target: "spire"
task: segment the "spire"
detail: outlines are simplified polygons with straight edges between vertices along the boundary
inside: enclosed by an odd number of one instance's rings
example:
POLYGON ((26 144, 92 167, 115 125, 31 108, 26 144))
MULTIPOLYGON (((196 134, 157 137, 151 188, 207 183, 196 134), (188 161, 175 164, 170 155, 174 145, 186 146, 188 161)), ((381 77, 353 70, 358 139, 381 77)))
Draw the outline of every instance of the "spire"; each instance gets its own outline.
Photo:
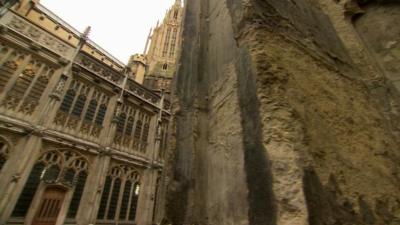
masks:
POLYGON ((81 34, 79 38, 79 42, 77 47, 78 51, 79 52, 83 46, 87 41, 89 39, 89 35, 91 30, 91 27, 89 26, 87 27, 86 27, 85 31, 81 34))
POLYGON ((175 5, 177 5, 181 6, 181 0, 176 0, 175 3, 175 5))
POLYGON ((87 40, 89 35, 91 31, 91 26, 88 26, 85 30, 81 37, 82 39, 87 40))
POLYGON ((143 54, 144 55, 148 54, 147 53, 148 46, 150 41, 152 32, 152 28, 151 28, 146 42, 145 47, 143 54))

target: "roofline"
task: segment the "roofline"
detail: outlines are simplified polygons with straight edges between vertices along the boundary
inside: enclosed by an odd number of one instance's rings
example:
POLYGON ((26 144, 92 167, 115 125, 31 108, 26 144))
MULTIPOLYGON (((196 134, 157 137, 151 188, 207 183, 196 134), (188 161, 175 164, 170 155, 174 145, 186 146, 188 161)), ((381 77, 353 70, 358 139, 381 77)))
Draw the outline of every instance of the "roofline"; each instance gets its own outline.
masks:
MULTIPOLYGON (((54 13, 49 9, 39 3, 35 4, 35 5, 37 9, 46 14, 56 21, 58 23, 66 28, 79 37, 83 34, 71 25, 62 19, 54 13)), ((89 38, 86 43, 97 49, 106 56, 113 60, 114 61, 122 67, 126 67, 126 64, 122 62, 107 51, 101 47, 89 38)))

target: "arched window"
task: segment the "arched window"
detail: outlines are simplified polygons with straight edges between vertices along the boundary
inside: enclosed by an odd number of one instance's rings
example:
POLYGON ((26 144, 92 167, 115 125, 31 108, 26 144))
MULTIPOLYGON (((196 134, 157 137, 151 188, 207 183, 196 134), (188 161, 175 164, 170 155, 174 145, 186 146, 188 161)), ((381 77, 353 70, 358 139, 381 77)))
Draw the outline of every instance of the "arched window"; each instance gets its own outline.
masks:
POLYGON ((121 113, 118 117, 117 124, 117 132, 122 133, 123 133, 126 120, 126 115, 125 113, 121 113))
POLYGON ((69 89, 64 97, 64 98, 60 107, 60 111, 67 113, 69 113, 71 107, 75 97, 76 93, 77 92, 73 89, 69 89))
POLYGON ((131 136, 132 134, 134 121, 134 117, 132 116, 131 115, 128 119, 127 125, 125 133, 125 135, 131 136))
POLYGON ((112 167, 106 179, 104 186, 99 209, 98 214, 98 220, 104 220, 109 221, 118 220, 121 222, 134 222, 136 213, 136 210, 139 193, 139 188, 140 176, 138 172, 132 167, 126 166, 116 166, 112 167), (116 209, 120 206, 120 210, 118 216, 116 209), (122 195, 122 199, 118 198, 122 195))
POLYGON ((80 95, 79 95, 74 107, 72 111, 72 115, 77 116, 75 117, 80 117, 82 113, 84 107, 87 99, 86 95, 82 94, 80 95))
POLYGON ((43 154, 33 168, 30 174, 21 194, 20 195, 11 217, 24 218, 30 209, 30 205, 34 197, 38 187, 41 182, 48 184, 62 184, 63 186, 72 188, 74 191, 68 214, 68 218, 73 218, 76 214, 86 181, 88 166, 88 162, 83 156, 76 152, 72 151, 61 151, 56 150, 52 151, 49 151, 43 154))
POLYGON ((90 85, 88 85, 83 82, 76 80, 72 80, 68 90, 64 96, 63 100, 55 118, 53 122, 63 128, 67 127, 74 130, 79 127, 79 133, 88 134, 98 138, 103 128, 103 124, 110 99, 110 97, 99 89, 90 85), (81 122, 81 127, 77 125, 81 122))
POLYGON ((103 124, 103 123, 107 109, 107 105, 104 103, 100 105, 98 113, 96 117, 95 123, 99 126, 102 126, 103 124))
POLYGON ((86 121, 92 122, 95 115, 98 103, 96 99, 92 99, 89 104, 89 106, 86 113, 85 118, 86 121))
POLYGON ((31 59, 28 64, 23 63, 23 64, 11 61, 5 65, 16 67, 17 66, 24 65, 22 72, 18 74, 14 73, 18 70, 14 70, 13 74, 6 72, 3 82, 4 86, 12 80, 11 85, 11 89, 7 93, 6 97, 3 104, 7 109, 15 110, 23 113, 27 115, 32 115, 37 106, 42 95, 44 91, 47 86, 49 80, 55 71, 41 62, 42 61, 31 59), (4 79, 8 79, 7 81, 4 79))
POLYGON ((34 111, 39 104, 39 102, 50 80, 54 73, 53 69, 43 65, 42 64, 38 70, 38 72, 37 79, 34 80, 29 88, 29 92, 25 99, 24 100, 19 110, 21 112, 28 115, 32 115, 34 111))
POLYGON ((168 64, 166 63, 162 65, 164 66, 162 68, 163 70, 167 70, 168 68, 168 64))

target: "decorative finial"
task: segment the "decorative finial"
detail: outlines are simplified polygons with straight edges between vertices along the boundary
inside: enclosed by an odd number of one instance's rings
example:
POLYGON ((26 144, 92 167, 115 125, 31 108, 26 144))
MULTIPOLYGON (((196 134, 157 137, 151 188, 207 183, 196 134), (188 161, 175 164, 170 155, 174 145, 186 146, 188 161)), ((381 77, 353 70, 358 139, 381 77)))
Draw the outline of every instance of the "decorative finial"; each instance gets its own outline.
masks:
POLYGON ((82 39, 87 40, 91 31, 91 26, 88 26, 85 30, 81 37, 82 39))

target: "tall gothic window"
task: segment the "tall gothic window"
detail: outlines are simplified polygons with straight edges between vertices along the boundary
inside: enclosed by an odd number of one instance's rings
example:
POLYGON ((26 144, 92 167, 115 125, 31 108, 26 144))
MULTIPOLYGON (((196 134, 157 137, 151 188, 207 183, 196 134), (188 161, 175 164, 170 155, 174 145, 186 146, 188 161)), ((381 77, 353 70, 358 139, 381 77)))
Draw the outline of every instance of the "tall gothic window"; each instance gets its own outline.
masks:
POLYGON ((140 189, 140 177, 138 172, 135 168, 128 166, 117 166, 111 168, 109 173, 106 178, 102 193, 101 200, 98 212, 98 221, 111 221, 118 220, 122 223, 134 223, 136 214, 136 211, 140 189), (122 195, 122 199, 118 197, 122 195))
POLYGON ((7 93, 1 105, 10 110, 21 112, 26 115, 32 115, 39 104, 39 102, 55 70, 39 60, 32 59, 28 61, 29 56, 0 45, 0 92, 4 91, 7 86, 7 93), (16 71, 23 71, 17 74, 16 71))
POLYGON ((16 71, 19 66, 24 62, 26 55, 23 54, 15 51, 3 45, 1 45, 0 56, 0 64, 0 93, 2 93, 16 71))
POLYGON ((121 112, 116 116, 117 120, 116 126, 117 124, 116 134, 114 138, 114 144, 116 144, 116 147, 122 147, 129 151, 138 151, 145 152, 148 142, 149 130, 150 126, 150 122, 151 116, 135 108, 125 105, 121 107, 121 112))
POLYGON ((164 45, 163 49, 162 56, 163 57, 167 56, 168 50, 169 44, 170 46, 171 27, 168 27, 167 29, 167 33, 166 33, 164 45))
POLYGON ((147 151, 146 150, 146 148, 148 144, 149 128, 150 124, 149 124, 150 122, 148 116, 147 118, 146 116, 145 121, 143 128, 143 132, 141 138, 141 146, 140 150, 143 152, 147 151))
POLYGON ((12 214, 12 217, 21 218, 25 217, 30 209, 30 205, 36 193, 38 187, 40 183, 51 184, 57 183, 69 187, 74 190, 73 195, 68 213, 68 218, 74 218, 76 215, 80 201, 86 181, 88 170, 88 162, 83 156, 76 152, 72 151, 56 151, 49 151, 42 155, 33 168, 22 191, 12 214))
POLYGON ((9 157, 10 151, 10 147, 8 143, 4 138, 0 137, 0 173, 4 165, 9 157))
POLYGON ((69 128, 74 130, 78 128, 81 133, 90 135, 96 137, 100 135, 110 99, 110 97, 96 88, 75 79, 73 79, 64 97, 54 122, 58 125, 69 128), (80 126, 78 125, 82 122, 80 126))
POLYGON ((169 57, 171 58, 175 56, 176 47, 177 35, 177 28, 174 28, 173 34, 172 35, 172 39, 169 53, 169 57))

